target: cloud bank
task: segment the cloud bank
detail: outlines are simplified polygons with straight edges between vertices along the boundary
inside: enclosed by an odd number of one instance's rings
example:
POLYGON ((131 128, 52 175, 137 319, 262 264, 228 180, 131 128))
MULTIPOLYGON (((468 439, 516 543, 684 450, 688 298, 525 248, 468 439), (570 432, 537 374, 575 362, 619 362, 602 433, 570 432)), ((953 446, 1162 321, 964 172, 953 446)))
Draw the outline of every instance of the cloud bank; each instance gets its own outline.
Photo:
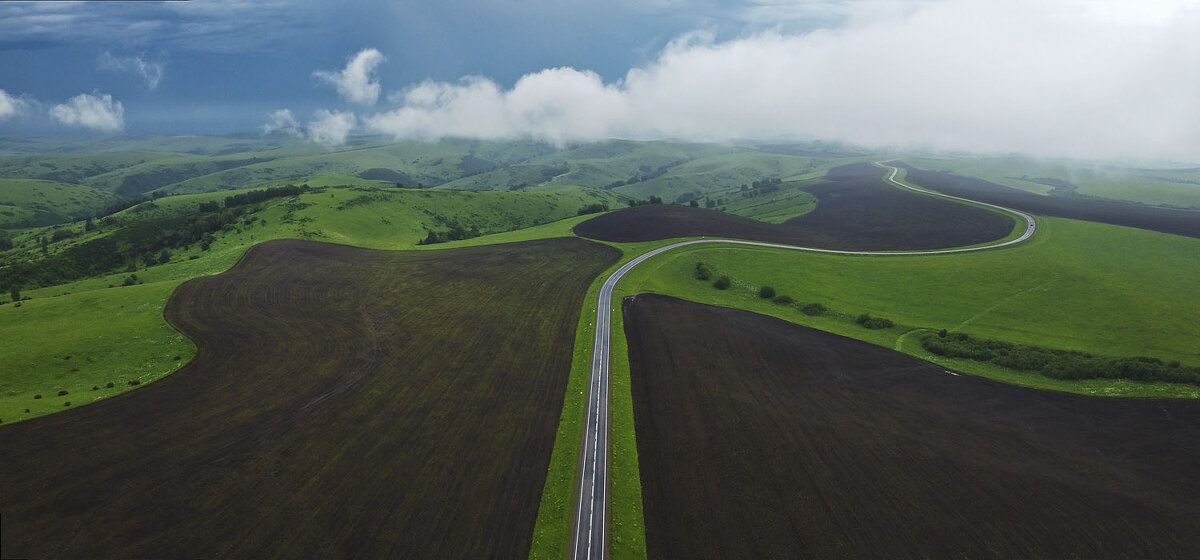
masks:
POLYGON ((120 101, 114 100, 111 95, 96 92, 92 94, 81 94, 71 98, 66 103, 53 106, 49 112, 50 116, 60 123, 69 126, 78 126, 102 132, 116 132, 124 129, 124 108, 120 101))
POLYGON ((341 96, 350 102, 369 106, 375 104, 381 92, 381 87, 375 75, 375 68, 384 61, 385 57, 377 49, 369 48, 361 51, 351 58, 343 70, 334 72, 330 71, 316 71, 313 75, 321 81, 333 85, 341 96))
POLYGON ((126 57, 118 57, 113 55, 108 51, 104 51, 98 59, 98 69, 122 73, 128 73, 137 75, 145 82, 148 89, 155 90, 164 75, 165 61, 149 61, 142 55, 126 57))
POLYGON ((350 132, 357 124, 357 117, 352 112, 342 112, 319 109, 314 114, 314 120, 307 123, 307 134, 309 139, 315 143, 330 147, 344 144, 350 132))
POLYGON ((294 137, 302 137, 299 125, 289 109, 280 109, 271 113, 268 117, 268 122, 260 128, 264 134, 269 134, 275 132, 282 132, 294 137))
POLYGON ((28 103, 20 97, 14 96, 8 93, 4 90, 0 88, 0 122, 25 114, 28 109, 28 103))
MULTIPOLYGON (((401 138, 435 139, 450 136, 496 139, 526 137, 558 142, 616 137, 643 139, 672 137, 711 141, 785 137, 834 139, 874 146, 904 146, 1085 157, 1200 157, 1200 46, 1200 14, 1185 2, 1135 6, 1117 2, 950 0, 912 4, 881 16, 869 10, 849 10, 843 26, 801 34, 769 32, 721 43, 700 32, 673 41, 653 60, 609 84, 590 71, 556 67, 527 75, 508 88, 478 75, 453 82, 427 81, 388 97, 399 106, 364 118, 366 128, 401 138)), ((327 77, 350 101, 371 104, 379 94, 370 72, 383 56, 372 49, 359 53, 344 71, 327 77)))

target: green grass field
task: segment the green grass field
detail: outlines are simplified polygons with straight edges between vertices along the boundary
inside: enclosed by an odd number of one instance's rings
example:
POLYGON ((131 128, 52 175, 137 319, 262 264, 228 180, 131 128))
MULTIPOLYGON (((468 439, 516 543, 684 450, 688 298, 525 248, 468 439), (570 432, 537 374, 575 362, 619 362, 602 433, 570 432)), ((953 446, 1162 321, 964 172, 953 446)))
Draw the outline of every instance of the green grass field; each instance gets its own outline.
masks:
POLYGON ((32 299, 19 306, 0 305, 0 328, 5 334, 0 340, 0 355, 5 356, 0 368, 0 419, 5 423, 44 415, 66 409, 65 403, 79 406, 133 389, 129 382, 149 383, 174 371, 193 357, 196 348, 189 340, 169 326, 162 318, 163 305, 180 281, 168 281, 149 284, 86 292, 58 298, 32 299))

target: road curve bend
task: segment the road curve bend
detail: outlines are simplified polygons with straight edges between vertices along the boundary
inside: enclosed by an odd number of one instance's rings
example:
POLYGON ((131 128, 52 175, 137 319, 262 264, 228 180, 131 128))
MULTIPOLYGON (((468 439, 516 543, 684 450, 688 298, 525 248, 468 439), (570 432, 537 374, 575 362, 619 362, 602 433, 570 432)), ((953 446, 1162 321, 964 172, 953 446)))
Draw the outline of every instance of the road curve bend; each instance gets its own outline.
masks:
POLYGON ((583 436, 578 472, 578 489, 572 535, 572 557, 576 560, 603 560, 606 556, 607 534, 607 519, 609 407, 609 374, 611 331, 612 295, 619 280, 637 265, 659 254, 681 247, 700 244, 715 243, 754 246, 843 255, 903 256, 947 254, 979 251, 1015 245, 1031 238, 1036 230, 1036 218, 1024 212, 991 204, 948 195, 910 185, 896 179, 899 169, 882 161, 873 164, 891 171, 885 180, 896 187, 922 194, 988 207, 1024 219, 1027 228, 1021 235, 1011 240, 966 248, 914 251, 848 251, 729 239, 702 239, 679 242, 654 249, 632 259, 613 272, 604 282, 598 294, 595 322, 595 331, 583 436))

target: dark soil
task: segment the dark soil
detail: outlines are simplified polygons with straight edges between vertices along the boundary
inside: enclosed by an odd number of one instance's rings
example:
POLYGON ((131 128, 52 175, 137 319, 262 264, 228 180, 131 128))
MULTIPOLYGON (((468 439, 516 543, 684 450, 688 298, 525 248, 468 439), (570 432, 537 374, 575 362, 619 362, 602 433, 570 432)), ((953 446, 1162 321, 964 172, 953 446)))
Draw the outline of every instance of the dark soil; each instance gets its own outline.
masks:
POLYGON ((975 178, 918 169, 907 165, 897 164, 907 169, 907 179, 910 183, 948 194, 1044 215, 1112 224, 1200 238, 1200 210, 1175 209, 1067 196, 1044 196, 975 178))
POLYGON ((522 558, 527 555, 564 396, 581 299, 594 277, 620 256, 616 250, 575 238, 432 252, 385 252, 298 241, 278 241, 257 246, 229 273, 185 282, 170 299, 165 315, 200 347, 196 359, 178 372, 144 388, 88 406, 0 428, 0 503, 3 558, 522 558))
POLYGON ((1200 402, 1102 399, 1033 390, 945 372, 942 368, 877 346, 742 311, 701 305, 652 294, 625 300, 625 327, 629 344, 648 551, 651 558, 1195 558, 1200 543, 1200 402))
POLYGON ((672 205, 646 205, 606 214, 578 224, 573 231, 580 236, 608 241, 631 242, 684 237, 724 237, 844 250, 915 250, 944 248, 978 244, 1002 238, 1011 232, 1015 225, 1012 218, 998 213, 929 196, 908 192, 886 184, 882 178, 886 170, 864 163, 836 167, 827 174, 829 182, 805 188, 819 199, 815 210, 778 225, 761 222, 715 211, 672 205))

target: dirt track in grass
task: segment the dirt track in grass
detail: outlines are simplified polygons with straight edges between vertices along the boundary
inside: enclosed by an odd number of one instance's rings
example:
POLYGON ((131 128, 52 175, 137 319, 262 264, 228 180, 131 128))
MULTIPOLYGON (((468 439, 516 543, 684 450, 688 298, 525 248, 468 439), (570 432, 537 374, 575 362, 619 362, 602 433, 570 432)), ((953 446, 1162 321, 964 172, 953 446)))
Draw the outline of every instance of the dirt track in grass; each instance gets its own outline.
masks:
POLYGON ((580 236, 608 241, 631 242, 684 237, 723 237, 780 243, 810 247, 846 250, 917 250, 946 248, 984 243, 1002 238, 1014 229, 1014 220, 1006 215, 938 198, 905 191, 883 182, 885 170, 865 163, 836 167, 827 173, 828 182, 805 188, 818 198, 816 210, 781 224, 771 224, 715 211, 672 205, 647 205, 609 213, 578 224, 573 231, 580 236))
POLYGON ((1200 541, 1200 402, 1088 398, 1011 386, 969 376, 953 376, 936 366, 877 346, 742 311, 702 305, 657 295, 640 295, 624 303, 643 494, 647 545, 651 558, 1194 558, 1200 541))
POLYGON ((256 246, 231 272, 187 282, 171 297, 166 313, 200 348, 195 360, 176 373, 147 387, 84 407, 0 428, 0 512, 3 516, 0 557, 9 558, 521 558, 527 554, 565 390, 581 299, 594 277, 620 256, 615 249, 577 239, 561 239, 435 252, 386 252, 299 241, 278 241, 256 246))
POLYGON ((919 169, 899 163, 894 164, 905 169, 909 183, 952 195, 1045 215, 1125 226, 1200 238, 1200 210, 1173 209, 1077 197, 1039 195, 976 178, 919 169))

